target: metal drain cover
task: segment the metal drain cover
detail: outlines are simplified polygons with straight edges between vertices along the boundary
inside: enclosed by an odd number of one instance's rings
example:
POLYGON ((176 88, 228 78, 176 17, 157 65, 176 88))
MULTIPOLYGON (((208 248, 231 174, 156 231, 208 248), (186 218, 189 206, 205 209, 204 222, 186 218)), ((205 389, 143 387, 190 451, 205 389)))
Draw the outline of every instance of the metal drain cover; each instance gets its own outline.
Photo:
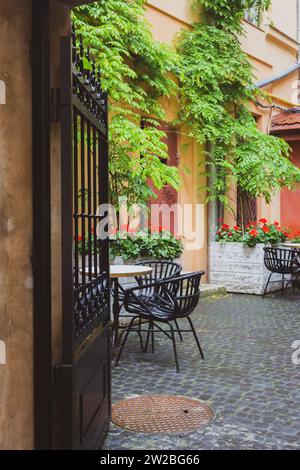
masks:
POLYGON ((212 420, 214 416, 213 411, 204 403, 196 399, 192 399, 187 397, 175 396, 150 395, 131 398, 118 402, 112 406, 112 422, 120 427, 131 431, 154 434, 157 433, 184 433, 193 431, 207 426, 212 420))

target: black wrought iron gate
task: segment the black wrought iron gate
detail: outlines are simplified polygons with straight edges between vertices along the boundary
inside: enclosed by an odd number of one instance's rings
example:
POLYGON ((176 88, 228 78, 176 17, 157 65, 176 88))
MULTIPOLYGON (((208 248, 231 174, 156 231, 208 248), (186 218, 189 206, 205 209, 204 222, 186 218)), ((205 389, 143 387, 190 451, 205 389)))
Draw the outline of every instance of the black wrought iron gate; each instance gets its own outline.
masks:
POLYGON ((62 205, 62 366, 55 370, 59 393, 61 424, 61 448, 96 449, 101 446, 107 430, 110 419, 110 345, 109 282, 109 243, 107 233, 108 221, 106 212, 108 200, 108 122, 107 95, 101 89, 100 72, 84 52, 83 45, 76 43, 76 38, 63 37, 61 41, 61 84, 59 100, 62 148, 61 177, 62 205))

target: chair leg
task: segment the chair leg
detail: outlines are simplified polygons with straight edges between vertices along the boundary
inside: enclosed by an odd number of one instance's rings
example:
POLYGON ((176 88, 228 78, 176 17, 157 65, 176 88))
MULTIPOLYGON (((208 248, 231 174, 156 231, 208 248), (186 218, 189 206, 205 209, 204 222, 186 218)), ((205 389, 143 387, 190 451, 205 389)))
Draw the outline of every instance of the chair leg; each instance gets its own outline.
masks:
POLYGON ((126 343, 134 321, 136 318, 137 317, 133 317, 127 329, 124 339, 120 348, 115 362, 115 366, 118 366, 119 361, 121 357, 122 353, 126 343))
POLYGON ((296 293, 296 288, 297 276, 296 278, 293 274, 291 278, 292 290, 292 296, 294 297, 296 293))
POLYGON ((190 317, 187 317, 187 321, 188 320, 195 339, 200 353, 202 359, 204 359, 204 355, 198 338, 197 334, 191 319, 190 317))
POLYGON ((149 321, 148 330, 146 340, 144 351, 144 352, 148 352, 148 346, 151 333, 151 321, 149 321))
POLYGON ((152 348, 151 350, 153 355, 155 351, 154 333, 154 325, 153 321, 151 321, 151 325, 152 329, 151 334, 151 339, 152 348))
POLYGON ((170 327, 170 331, 171 333, 173 346, 175 359, 176 367, 176 372, 179 373, 180 373, 179 363, 178 358, 177 348, 176 343, 174 329, 171 323, 168 323, 170 327))
POLYGON ((269 283, 270 283, 271 278, 273 274, 272 272, 269 276, 268 280, 264 289, 263 296, 264 297, 265 297, 269 283))
POLYGON ((138 328, 138 332, 140 343, 141 349, 144 350, 143 343, 143 338, 141 332, 142 320, 140 316, 139 321, 138 328))
POLYGON ((283 273, 282 278, 282 295, 284 295, 284 284, 285 278, 283 273))
POLYGON ((176 324, 177 332, 178 334, 181 342, 183 342, 183 338, 179 327, 178 322, 177 320, 174 320, 175 326, 176 324))

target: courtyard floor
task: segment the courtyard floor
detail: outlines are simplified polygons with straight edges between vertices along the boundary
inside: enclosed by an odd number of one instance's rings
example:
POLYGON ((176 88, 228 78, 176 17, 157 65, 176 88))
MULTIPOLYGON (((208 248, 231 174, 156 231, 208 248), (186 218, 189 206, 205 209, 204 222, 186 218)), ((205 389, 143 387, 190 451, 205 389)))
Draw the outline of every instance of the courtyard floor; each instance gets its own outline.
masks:
POLYGON ((112 425, 104 449, 159 450, 246 449, 300 449, 300 365, 294 365, 292 359, 294 341, 300 340, 300 299, 269 297, 264 299, 254 296, 227 295, 206 298, 201 300, 196 312, 192 315, 205 355, 205 360, 201 361, 192 334, 184 334, 184 342, 178 344, 181 373, 176 374, 171 340, 156 334, 156 354, 141 352, 137 335, 130 335, 119 366, 113 368, 113 403, 136 395, 154 394, 182 395, 203 400, 214 410, 215 418, 207 428, 185 435, 149 435, 127 431, 112 425))

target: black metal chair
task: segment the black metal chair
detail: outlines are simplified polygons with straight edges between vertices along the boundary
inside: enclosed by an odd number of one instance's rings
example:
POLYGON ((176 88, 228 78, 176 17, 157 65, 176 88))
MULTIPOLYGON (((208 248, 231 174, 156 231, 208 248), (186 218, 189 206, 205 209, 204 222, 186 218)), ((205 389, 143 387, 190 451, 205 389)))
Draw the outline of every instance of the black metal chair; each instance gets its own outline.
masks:
MULTIPOLYGON (((281 274, 281 290, 284 295, 284 291, 291 282, 292 286, 295 278, 300 272, 299 255, 299 251, 294 249, 278 248, 268 247, 264 249, 264 263, 266 267, 270 272, 270 274, 264 290, 263 296, 267 295, 267 290, 270 283, 271 279, 274 274, 281 274), (290 276, 290 279, 286 279, 286 276, 290 276), (285 287, 285 281, 287 284, 285 287)), ((274 282, 279 282, 277 281, 271 281, 274 282)))
MULTIPOLYGON (((203 360, 204 358, 202 349, 190 316, 198 304, 200 296, 200 284, 201 278, 204 272, 196 272, 171 279, 140 286, 130 289, 126 292, 124 305, 127 312, 133 316, 127 330, 116 360, 116 366, 118 364, 130 332, 147 332, 147 337, 145 351, 147 351, 148 344, 150 336, 154 331, 162 333, 172 340, 177 372, 180 372, 178 358, 175 335, 176 330, 171 323, 181 319, 187 319, 191 328, 187 330, 180 330, 180 332, 189 332, 193 333, 198 349, 203 360), (149 322, 149 326, 147 330, 140 329, 140 320, 145 320, 149 322), (159 325, 160 323, 167 324, 169 329, 164 329, 159 325), (139 321, 139 325, 133 324, 137 318, 139 321), (150 288, 153 294, 151 297, 148 294, 150 288), (147 293, 144 296, 143 292, 147 293)), ((154 336, 152 336, 152 341, 154 340, 154 336)))
MULTIPOLYGON (((136 276, 135 279, 138 286, 148 286, 159 281, 164 280, 170 279, 176 277, 180 275, 182 268, 181 264, 170 261, 164 260, 148 260, 135 263, 135 265, 141 266, 148 266, 152 268, 151 274, 144 276, 136 276)), ((127 289, 120 285, 119 286, 119 298, 121 303, 124 303, 125 295, 127 289)), ((148 288, 150 289, 145 290, 143 294, 149 296, 153 295, 153 288, 148 288)))
MULTIPOLYGON (((135 263, 137 265, 142 265, 151 267, 152 271, 150 275, 142 277, 143 276, 134 278, 139 286, 149 287, 143 290, 142 296, 151 298, 154 294, 154 288, 149 286, 155 283, 165 280, 171 279, 179 276, 182 270, 182 266, 178 263, 172 261, 166 260, 149 260, 135 263)), ((176 319, 174 322, 181 341, 184 341, 181 333, 176 319)), ((153 330, 151 335, 152 339, 152 351, 154 354, 154 332, 153 330)))
MULTIPOLYGON (((176 277, 180 275, 182 268, 182 266, 178 263, 166 260, 147 260, 145 261, 138 262, 134 264, 136 265, 148 266, 152 268, 151 274, 144 276, 139 276, 135 277, 138 286, 144 286, 143 292, 140 295, 144 297, 148 297, 152 298, 154 294, 154 289, 153 284, 163 280, 167 280, 176 277)), ((119 286, 119 295, 120 303, 124 305, 125 295, 127 289, 120 285, 119 286)), ((175 321, 176 328, 182 342, 183 339, 178 326, 177 321, 175 321)), ((152 334, 152 352, 154 352, 154 331, 152 334)), ((123 315, 123 318, 130 317, 129 315, 123 315)), ((121 334, 125 333, 123 331, 121 334)))
POLYGON ((136 263, 134 264, 138 265, 148 266, 152 268, 151 274, 145 277, 136 277, 136 280, 139 285, 151 284, 158 281, 170 279, 179 276, 183 267, 178 263, 172 261, 164 260, 149 260, 136 263))

